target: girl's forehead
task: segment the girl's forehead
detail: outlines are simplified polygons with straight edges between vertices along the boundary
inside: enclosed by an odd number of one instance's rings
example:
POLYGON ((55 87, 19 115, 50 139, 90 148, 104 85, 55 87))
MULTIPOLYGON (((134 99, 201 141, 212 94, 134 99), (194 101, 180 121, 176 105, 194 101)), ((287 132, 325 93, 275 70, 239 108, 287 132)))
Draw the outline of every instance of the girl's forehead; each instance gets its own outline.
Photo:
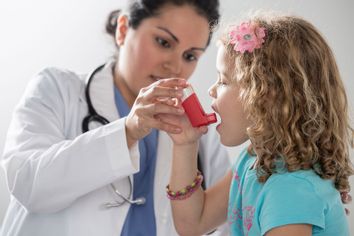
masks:
POLYGON ((233 73, 233 69, 234 69, 231 65, 230 57, 227 54, 227 52, 224 45, 220 44, 219 46, 218 44, 218 49, 216 61, 216 67, 219 72, 224 74, 231 78, 231 76, 233 73))
POLYGON ((225 70, 226 62, 225 64, 226 60, 226 51, 224 46, 223 45, 219 45, 218 48, 216 60, 216 68, 217 66, 218 70, 223 71, 225 70))

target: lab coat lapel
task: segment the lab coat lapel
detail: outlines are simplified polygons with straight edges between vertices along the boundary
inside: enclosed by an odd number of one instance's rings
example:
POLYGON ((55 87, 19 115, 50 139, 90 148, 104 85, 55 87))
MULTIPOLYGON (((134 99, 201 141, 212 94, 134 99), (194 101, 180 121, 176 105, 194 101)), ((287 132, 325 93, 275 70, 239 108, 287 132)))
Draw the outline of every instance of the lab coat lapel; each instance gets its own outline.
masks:
POLYGON ((91 83, 90 92, 90 96, 93 106, 99 115, 103 116, 110 121, 113 121, 119 118, 119 115, 115 104, 114 95, 114 82, 113 78, 112 69, 115 62, 111 61, 106 64, 103 69, 96 74, 91 83))
POLYGON ((173 229, 173 225, 171 219, 171 212, 170 201, 168 201, 165 190, 166 186, 169 182, 171 170, 172 152, 172 141, 166 132, 160 130, 159 135, 157 153, 156 167, 154 183, 154 205, 157 228, 157 235, 169 235, 169 230, 173 229))
MULTIPOLYGON (((156 168, 154 182, 154 206, 156 219, 157 229, 158 230, 157 235, 166 235, 173 226, 171 220, 171 210, 169 201, 167 199, 165 192, 165 188, 169 181, 171 169, 172 151, 172 142, 167 133, 160 131, 158 138, 156 168), (163 226, 159 224, 164 224, 163 226)), ((110 121, 114 121, 120 117, 116 108, 114 97, 114 84, 112 72, 113 62, 110 62, 105 66, 103 70, 96 74, 95 78, 91 81, 91 87, 90 91, 92 103, 97 112, 102 116, 103 116, 110 121)), ((120 189, 124 189, 129 186, 120 186, 127 184, 123 181, 118 181, 114 184, 120 189)))
MULTIPOLYGON (((114 82, 113 78, 112 69, 115 62, 111 61, 106 64, 103 69, 96 74, 91 83, 90 90, 90 96, 93 106, 98 114, 102 116, 111 122, 115 120, 119 119, 119 114, 117 108, 115 104, 114 93, 114 82)), ((132 190, 130 190, 130 184, 127 178, 123 178, 114 182, 114 185, 123 193, 127 193, 132 190)), ((132 183, 133 185, 133 178, 131 178, 132 183)))

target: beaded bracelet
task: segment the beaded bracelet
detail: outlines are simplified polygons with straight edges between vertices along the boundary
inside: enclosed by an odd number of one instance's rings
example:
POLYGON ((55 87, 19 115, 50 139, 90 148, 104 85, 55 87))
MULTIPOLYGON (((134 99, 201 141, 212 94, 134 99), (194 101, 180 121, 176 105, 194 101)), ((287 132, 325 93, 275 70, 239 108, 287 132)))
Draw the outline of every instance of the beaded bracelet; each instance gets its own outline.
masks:
POLYGON ((189 197, 200 187, 203 180, 203 176, 201 172, 199 170, 196 177, 191 184, 182 189, 178 191, 174 191, 170 190, 170 186, 168 184, 166 187, 167 197, 171 200, 183 200, 189 197))

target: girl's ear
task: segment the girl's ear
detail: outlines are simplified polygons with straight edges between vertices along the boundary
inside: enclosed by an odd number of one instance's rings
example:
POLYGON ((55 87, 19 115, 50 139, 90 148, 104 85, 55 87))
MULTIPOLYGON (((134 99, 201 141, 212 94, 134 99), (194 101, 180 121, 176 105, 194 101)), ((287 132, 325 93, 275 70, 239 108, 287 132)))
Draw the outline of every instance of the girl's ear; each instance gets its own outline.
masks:
POLYGON ((123 45, 127 34, 128 28, 128 17, 126 15, 122 15, 118 17, 117 22, 116 37, 116 42, 118 46, 122 46, 123 45))

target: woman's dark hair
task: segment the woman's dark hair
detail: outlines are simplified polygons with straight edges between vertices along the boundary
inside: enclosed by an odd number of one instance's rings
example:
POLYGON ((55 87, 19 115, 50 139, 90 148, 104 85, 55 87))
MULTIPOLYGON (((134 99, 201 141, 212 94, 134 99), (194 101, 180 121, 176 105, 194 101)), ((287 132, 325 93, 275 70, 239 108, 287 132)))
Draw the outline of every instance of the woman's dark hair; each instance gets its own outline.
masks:
MULTIPOLYGON (((129 0, 128 3, 127 12, 129 19, 129 26, 136 29, 144 19, 158 15, 160 8, 166 5, 170 4, 178 6, 187 5, 193 6, 198 13, 203 16, 208 20, 210 28, 210 32, 209 37, 207 44, 208 46, 210 41, 214 27, 218 24, 220 16, 219 11, 219 0, 129 0)), ((106 32, 110 35, 114 37, 116 32, 117 23, 117 19, 122 10, 115 10, 110 13, 107 20, 106 25, 106 32)))

